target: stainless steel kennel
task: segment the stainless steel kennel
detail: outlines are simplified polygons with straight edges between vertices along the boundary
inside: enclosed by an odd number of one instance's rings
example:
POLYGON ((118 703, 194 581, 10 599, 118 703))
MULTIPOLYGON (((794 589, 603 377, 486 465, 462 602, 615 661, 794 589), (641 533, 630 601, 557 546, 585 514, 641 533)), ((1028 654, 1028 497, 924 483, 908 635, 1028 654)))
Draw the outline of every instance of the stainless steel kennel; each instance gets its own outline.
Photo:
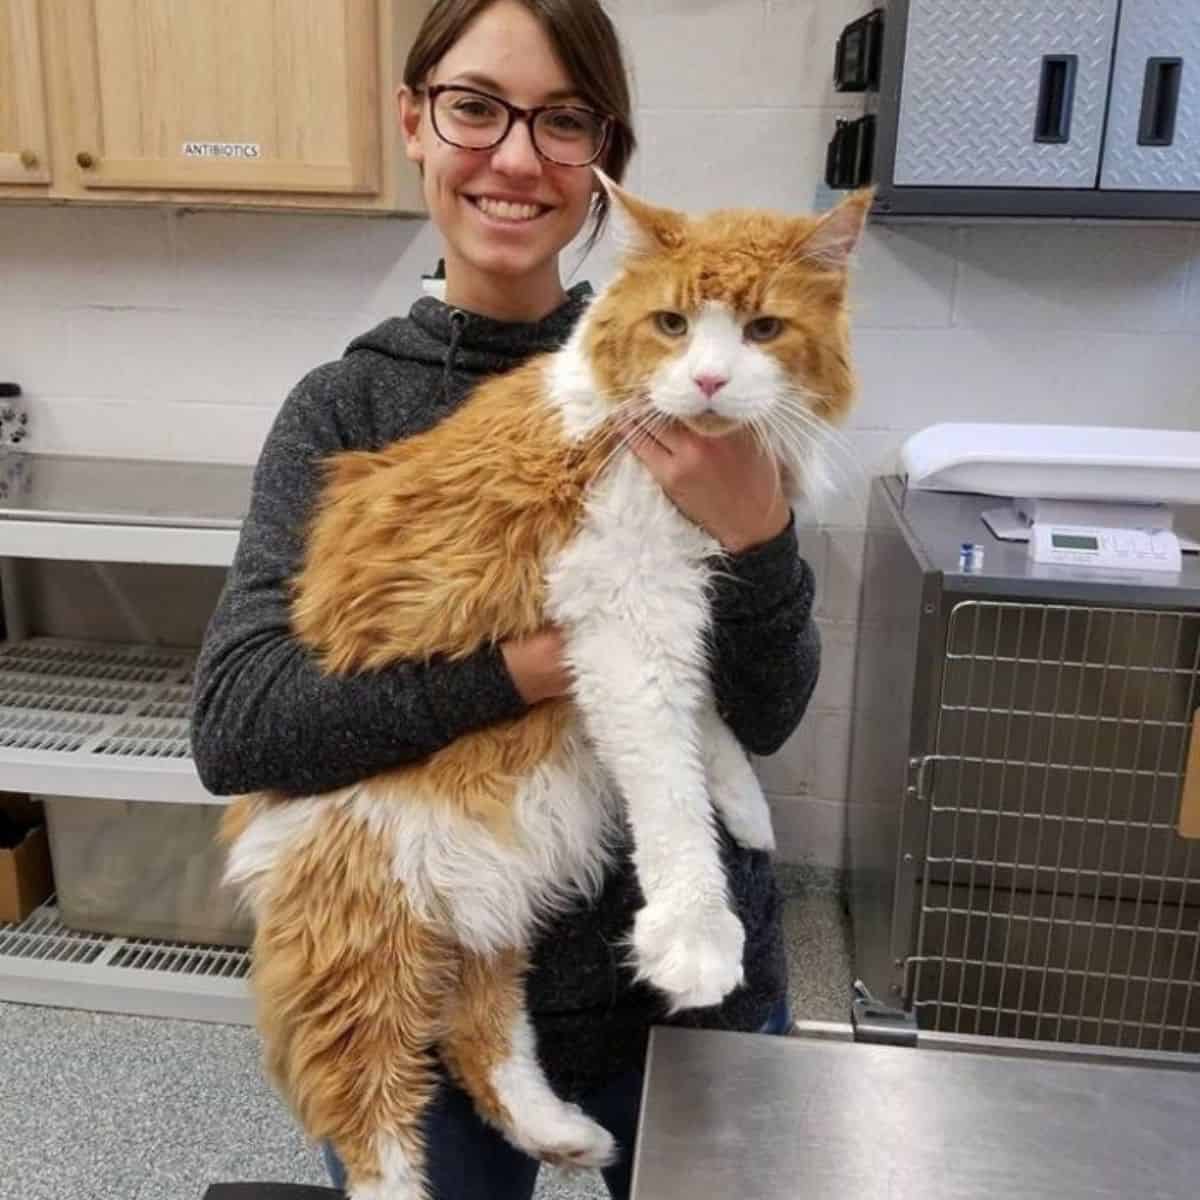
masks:
POLYGON ((872 486, 862 595, 850 785, 849 858, 858 973, 874 993, 914 1012, 920 1029, 1154 1051, 1200 1053, 1200 848, 1180 832, 1184 783, 1200 693, 1200 566, 1189 556, 1182 576, 1105 575, 1031 566, 1022 543, 998 543, 978 520, 993 498, 906 491, 901 480, 889 477, 872 486), (964 540, 987 545, 983 570, 965 574, 957 561, 964 540))

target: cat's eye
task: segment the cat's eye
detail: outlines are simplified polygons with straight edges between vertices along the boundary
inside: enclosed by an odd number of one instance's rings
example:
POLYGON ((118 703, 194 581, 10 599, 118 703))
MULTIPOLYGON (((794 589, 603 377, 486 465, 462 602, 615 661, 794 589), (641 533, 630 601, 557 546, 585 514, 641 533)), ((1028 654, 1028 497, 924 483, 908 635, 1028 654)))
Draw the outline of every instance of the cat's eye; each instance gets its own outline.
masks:
POLYGON ((670 311, 661 311, 655 314, 655 320, 658 330, 669 337, 680 337, 687 333, 688 327, 688 322, 686 317, 679 313, 670 311))
POLYGON ((783 329, 783 323, 779 318, 771 317, 759 317, 749 322, 745 327, 744 332, 747 339, 756 342, 765 342, 773 340, 779 336, 783 329))

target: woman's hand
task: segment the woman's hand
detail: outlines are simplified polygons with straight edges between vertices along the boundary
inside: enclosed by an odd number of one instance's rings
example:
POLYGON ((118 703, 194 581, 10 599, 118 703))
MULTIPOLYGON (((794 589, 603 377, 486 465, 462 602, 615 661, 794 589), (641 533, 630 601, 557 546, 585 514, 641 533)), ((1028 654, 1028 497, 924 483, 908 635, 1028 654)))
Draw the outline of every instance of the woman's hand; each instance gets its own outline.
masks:
POLYGON ((748 429, 717 437, 704 437, 675 422, 664 428, 632 437, 630 445, 680 511, 714 537, 727 552, 736 553, 767 542, 782 532, 790 519, 790 508, 780 485, 777 463, 761 447, 748 429))
POLYGON ((545 700, 567 695, 571 686, 571 676, 565 661, 565 644, 561 630, 555 626, 548 627, 527 638, 505 642, 500 647, 508 670, 519 693, 529 706, 545 700))

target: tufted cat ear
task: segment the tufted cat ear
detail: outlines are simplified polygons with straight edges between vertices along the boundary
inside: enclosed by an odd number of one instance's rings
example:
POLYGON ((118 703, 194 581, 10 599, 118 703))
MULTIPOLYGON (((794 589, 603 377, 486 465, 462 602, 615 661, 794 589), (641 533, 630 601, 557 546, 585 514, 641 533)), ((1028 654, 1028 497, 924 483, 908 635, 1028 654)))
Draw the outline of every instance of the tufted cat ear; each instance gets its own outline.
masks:
POLYGON ((819 220, 815 228, 810 227, 797 245, 796 251, 799 258, 806 261, 814 261, 835 270, 844 270, 860 238, 874 195, 873 188, 863 188, 855 191, 819 220))
POLYGON ((651 252, 674 249, 681 245, 685 237, 687 219, 685 215, 676 211, 651 205, 627 192, 599 169, 593 168, 596 177, 607 194, 618 238, 627 250, 635 252, 651 252))

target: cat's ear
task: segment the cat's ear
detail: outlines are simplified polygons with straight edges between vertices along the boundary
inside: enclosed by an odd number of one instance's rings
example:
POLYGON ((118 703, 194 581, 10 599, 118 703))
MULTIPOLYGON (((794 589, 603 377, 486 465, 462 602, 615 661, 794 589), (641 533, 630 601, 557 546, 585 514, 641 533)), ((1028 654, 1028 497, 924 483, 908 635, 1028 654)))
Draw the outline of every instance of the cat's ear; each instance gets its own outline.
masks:
POLYGON ((654 206, 632 195, 617 184, 602 171, 593 167, 594 174, 607 195, 610 210, 618 239, 626 250, 641 253, 675 249, 683 243, 687 222, 686 216, 673 210, 654 206))
POLYGON ((853 192, 822 218, 815 227, 805 233, 796 248, 797 257, 803 260, 815 262, 834 270, 844 270, 860 238, 874 195, 874 188, 863 188, 853 192))

